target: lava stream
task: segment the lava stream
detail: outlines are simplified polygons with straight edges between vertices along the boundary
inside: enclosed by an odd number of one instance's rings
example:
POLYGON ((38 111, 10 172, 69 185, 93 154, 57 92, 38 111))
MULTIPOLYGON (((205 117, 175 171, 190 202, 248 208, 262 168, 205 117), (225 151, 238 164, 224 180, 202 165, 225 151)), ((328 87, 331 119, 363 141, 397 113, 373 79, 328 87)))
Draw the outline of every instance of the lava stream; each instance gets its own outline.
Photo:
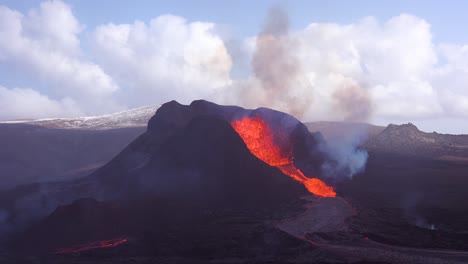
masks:
POLYGON ((239 120, 231 122, 231 124, 234 129, 240 136, 246 144, 251 153, 269 165, 276 167, 284 173, 305 186, 309 192, 322 197, 335 197, 336 193, 333 188, 317 178, 309 178, 302 173, 299 169, 295 167, 292 161, 291 153, 285 153, 280 147, 275 144, 273 132, 266 122, 257 116, 253 117, 245 117, 239 120))
POLYGON ((106 248, 115 247, 121 244, 128 242, 129 241, 125 238, 117 238, 115 239, 105 240, 90 242, 89 243, 72 246, 73 247, 59 249, 53 252, 53 253, 57 254, 61 254, 76 253, 93 249, 102 248, 106 248))

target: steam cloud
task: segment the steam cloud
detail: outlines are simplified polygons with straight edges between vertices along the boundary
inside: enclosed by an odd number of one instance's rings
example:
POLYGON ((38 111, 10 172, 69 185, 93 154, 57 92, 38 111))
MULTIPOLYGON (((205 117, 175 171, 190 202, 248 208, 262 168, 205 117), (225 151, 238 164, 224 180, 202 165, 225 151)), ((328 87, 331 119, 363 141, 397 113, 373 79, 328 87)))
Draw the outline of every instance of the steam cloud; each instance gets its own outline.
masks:
POLYGON ((367 137, 367 130, 363 127, 357 129, 348 131, 347 135, 342 137, 329 140, 326 145, 321 146, 323 151, 329 155, 333 160, 323 163, 321 170, 322 176, 334 179, 338 181, 344 178, 350 178, 359 173, 363 172, 367 163, 368 155, 367 151, 359 147, 364 142, 367 137))
MULTIPOLYGON (((345 136, 329 141, 326 150, 335 160, 336 164, 325 163, 322 167, 322 172, 325 177, 351 177, 356 174, 364 171, 368 157, 368 153, 364 149, 360 149, 360 147, 368 137, 368 132, 365 126, 358 126, 356 129, 348 131, 345 136)), ((354 84, 350 84, 336 90, 332 95, 334 100, 337 111, 341 111, 344 117, 344 121, 351 122, 364 122, 368 120, 372 111, 372 102, 367 90, 361 86, 354 84)))

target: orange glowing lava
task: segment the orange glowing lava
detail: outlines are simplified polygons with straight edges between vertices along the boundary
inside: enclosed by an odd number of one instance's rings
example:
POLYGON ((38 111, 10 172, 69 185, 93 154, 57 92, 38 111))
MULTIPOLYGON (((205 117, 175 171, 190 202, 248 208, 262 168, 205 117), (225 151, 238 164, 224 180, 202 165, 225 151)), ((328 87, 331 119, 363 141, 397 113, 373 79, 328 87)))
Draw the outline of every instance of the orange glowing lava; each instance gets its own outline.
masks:
POLYGON ((56 254, 61 254, 76 253, 93 249, 102 248, 106 248, 115 247, 128 241, 126 238, 118 238, 116 239, 104 240, 92 242, 84 244, 76 245, 69 248, 68 248, 59 249, 53 252, 56 254))
POLYGON ((234 129, 240 136, 246 144, 251 153, 266 163, 279 169, 285 174, 304 185, 308 191, 318 196, 325 197, 335 197, 336 193, 332 187, 327 185, 319 179, 315 178, 308 178, 297 168, 293 165, 291 152, 283 151, 280 147, 275 144, 274 139, 273 132, 266 122, 259 117, 255 116, 256 117, 245 117, 241 120, 233 121, 231 124, 234 129))

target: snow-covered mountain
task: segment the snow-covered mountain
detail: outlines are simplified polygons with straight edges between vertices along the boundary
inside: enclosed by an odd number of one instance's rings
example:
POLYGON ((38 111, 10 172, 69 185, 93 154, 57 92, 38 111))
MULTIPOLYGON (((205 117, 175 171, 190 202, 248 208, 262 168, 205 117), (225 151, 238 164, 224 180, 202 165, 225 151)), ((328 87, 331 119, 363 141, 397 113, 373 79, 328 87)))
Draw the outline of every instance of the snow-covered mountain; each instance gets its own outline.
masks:
POLYGON ((67 129, 75 129, 98 130, 137 127, 146 127, 148 121, 155 113, 159 106, 153 105, 149 106, 145 106, 128 110, 106 115, 71 118, 54 118, 31 120, 5 121, 0 122, 0 124, 29 124, 48 128, 67 129))

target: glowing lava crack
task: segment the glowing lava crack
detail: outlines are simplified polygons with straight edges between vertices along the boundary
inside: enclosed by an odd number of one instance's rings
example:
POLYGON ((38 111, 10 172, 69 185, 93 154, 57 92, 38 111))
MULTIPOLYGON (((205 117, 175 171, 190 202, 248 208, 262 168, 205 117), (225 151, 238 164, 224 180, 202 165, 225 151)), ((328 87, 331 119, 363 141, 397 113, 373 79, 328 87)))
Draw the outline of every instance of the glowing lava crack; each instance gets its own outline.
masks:
POLYGON ((304 175, 293 163, 291 152, 287 153, 274 143, 274 135, 272 129, 267 125, 265 121, 256 116, 254 117, 244 117, 243 119, 231 122, 231 125, 243 140, 252 154, 269 165, 276 167, 284 173, 305 186, 309 192, 322 197, 335 197, 336 195, 333 187, 329 186, 319 179, 315 178, 310 178, 304 175))
POLYGON ((105 248, 115 247, 129 241, 125 238, 115 238, 117 239, 104 240, 92 242, 85 244, 76 245, 69 248, 65 248, 59 249, 53 252, 53 253, 58 254, 79 253, 78 252, 86 251, 94 249, 105 248))

